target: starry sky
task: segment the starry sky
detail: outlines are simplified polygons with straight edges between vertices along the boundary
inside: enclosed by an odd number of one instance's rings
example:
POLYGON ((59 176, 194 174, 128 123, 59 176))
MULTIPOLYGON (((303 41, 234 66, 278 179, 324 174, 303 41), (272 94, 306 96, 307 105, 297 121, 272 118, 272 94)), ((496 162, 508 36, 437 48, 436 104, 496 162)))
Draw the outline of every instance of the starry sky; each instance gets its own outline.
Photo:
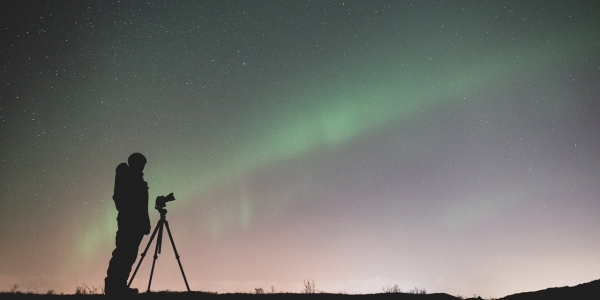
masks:
MULTIPOLYGON (((150 187, 150 215, 153 228, 160 216, 153 206, 155 197, 174 192, 177 201, 167 203, 167 217, 192 291, 247 292, 260 287, 267 291, 301 292, 303 280, 312 278, 320 291, 370 294, 396 284, 405 291, 417 286, 431 292, 494 297, 555 286, 574 285, 600 278, 600 55, 600 9, 597 1, 214 1, 11 1, 11 8, 0 11, 0 290, 7 291, 17 283, 21 291, 73 293, 79 285, 102 286, 114 242, 117 214, 112 198, 115 168, 135 151, 148 157, 144 176, 150 187)), ((186 290, 171 247, 166 240, 155 271, 153 290, 186 290)), ((132 285, 145 291, 152 261, 149 253, 132 285)))

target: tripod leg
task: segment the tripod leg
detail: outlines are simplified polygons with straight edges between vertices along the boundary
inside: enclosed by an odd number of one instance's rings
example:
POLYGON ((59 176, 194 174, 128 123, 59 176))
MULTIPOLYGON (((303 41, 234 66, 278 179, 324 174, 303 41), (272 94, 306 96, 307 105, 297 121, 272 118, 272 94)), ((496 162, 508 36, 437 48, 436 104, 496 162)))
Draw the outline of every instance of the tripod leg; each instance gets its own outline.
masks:
POLYGON ((180 261, 180 257, 177 251, 169 226, 168 221, 165 220, 164 223, 166 226, 167 230, 174 252, 175 255, 179 265, 182 275, 186 285, 187 291, 190 292, 190 290, 182 265, 180 261))
MULTIPOLYGON (((157 243, 158 248, 158 254, 160 254, 162 249, 162 242, 164 229, 164 225, 163 227, 162 225, 158 233, 158 240, 157 238, 158 244, 157 243)), ((162 221, 163 225, 165 221, 162 221)))
POLYGON ((156 226, 149 240, 147 245, 141 255, 141 257, 136 267, 134 272, 129 281, 128 286, 129 288, 146 254, 150 246, 158 231, 160 223, 160 221, 159 221, 156 226))
POLYGON ((158 257, 158 254, 160 251, 162 239, 163 227, 165 221, 161 220, 159 220, 159 225, 157 225, 158 231, 158 237, 155 249, 154 257, 151 270, 149 281, 148 285, 147 292, 150 292, 150 289, 154 270, 156 261, 158 257))

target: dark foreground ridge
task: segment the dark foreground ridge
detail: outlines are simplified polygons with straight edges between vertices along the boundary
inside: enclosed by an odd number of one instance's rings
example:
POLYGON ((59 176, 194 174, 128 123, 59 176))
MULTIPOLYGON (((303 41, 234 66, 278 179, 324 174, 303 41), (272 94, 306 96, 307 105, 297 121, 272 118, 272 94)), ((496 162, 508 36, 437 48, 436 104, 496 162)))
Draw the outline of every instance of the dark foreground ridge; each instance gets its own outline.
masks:
POLYGON ((596 280, 590 282, 571 287, 550 288, 543 290, 532 292, 527 292, 510 295, 500 299, 501 300, 521 300, 544 299, 600 299, 600 280, 596 280))
MULTIPOLYGON (((94 295, 50 295, 23 293, 0 293, 0 299, 37 300, 64 300, 123 299, 148 300, 269 300, 283 299, 296 300, 324 300, 328 299, 339 300, 455 300, 459 298, 444 293, 430 294, 420 294, 390 293, 358 295, 336 294, 321 293, 313 294, 284 293, 266 294, 246 294, 242 293, 226 294, 221 294, 201 292, 154 292, 120 297, 111 297, 98 294, 94 295)), ((544 290, 514 294, 498 299, 501 300, 566 299, 593 299, 595 300, 600 299, 600 279, 590 282, 571 287, 549 288, 544 290)))
POLYGON ((415 294, 393 293, 355 295, 322 293, 310 294, 285 293, 265 294, 246 294, 242 293, 226 294, 217 294, 201 292, 154 292, 152 293, 144 293, 120 297, 113 297, 101 295, 52 295, 9 293, 0 294, 0 299, 12 299, 27 300, 31 299, 48 300, 60 300, 64 299, 73 300, 81 299, 85 300, 102 299, 125 299, 148 300, 274 300, 278 299, 301 300, 326 300, 330 299, 337 300, 432 300, 454 300, 459 298, 450 295, 441 293, 433 294, 415 294))

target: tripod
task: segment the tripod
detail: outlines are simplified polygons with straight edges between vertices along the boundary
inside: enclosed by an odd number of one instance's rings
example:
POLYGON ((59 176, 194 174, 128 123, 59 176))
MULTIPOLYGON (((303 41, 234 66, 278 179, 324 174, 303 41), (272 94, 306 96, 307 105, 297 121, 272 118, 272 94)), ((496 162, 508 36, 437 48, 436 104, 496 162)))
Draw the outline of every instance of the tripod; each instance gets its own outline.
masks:
POLYGON ((187 288, 188 293, 190 290, 182 265, 180 261, 180 257, 176 249, 175 245, 169 226, 166 216, 167 211, 165 208, 161 208, 157 207, 156 209, 160 212, 160 218, 157 224, 145 249, 141 255, 140 261, 139 261, 135 270, 128 284, 130 286, 145 256, 153 240, 158 232, 158 237, 154 254, 154 259, 152 265, 149 281, 148 285, 147 292, 150 292, 150 290, 155 264, 158 256, 161 252, 162 245, 163 229, 165 225, 174 251, 175 256, 177 260, 187 288))

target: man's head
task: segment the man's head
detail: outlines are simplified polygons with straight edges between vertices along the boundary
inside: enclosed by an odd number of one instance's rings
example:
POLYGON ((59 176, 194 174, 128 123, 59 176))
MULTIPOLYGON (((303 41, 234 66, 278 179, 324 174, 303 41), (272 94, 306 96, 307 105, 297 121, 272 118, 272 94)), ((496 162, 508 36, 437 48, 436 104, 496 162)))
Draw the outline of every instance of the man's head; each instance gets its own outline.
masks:
POLYGON ((135 171, 143 171, 144 167, 146 163, 147 162, 145 156, 140 153, 134 153, 129 156, 128 161, 129 168, 135 171))

